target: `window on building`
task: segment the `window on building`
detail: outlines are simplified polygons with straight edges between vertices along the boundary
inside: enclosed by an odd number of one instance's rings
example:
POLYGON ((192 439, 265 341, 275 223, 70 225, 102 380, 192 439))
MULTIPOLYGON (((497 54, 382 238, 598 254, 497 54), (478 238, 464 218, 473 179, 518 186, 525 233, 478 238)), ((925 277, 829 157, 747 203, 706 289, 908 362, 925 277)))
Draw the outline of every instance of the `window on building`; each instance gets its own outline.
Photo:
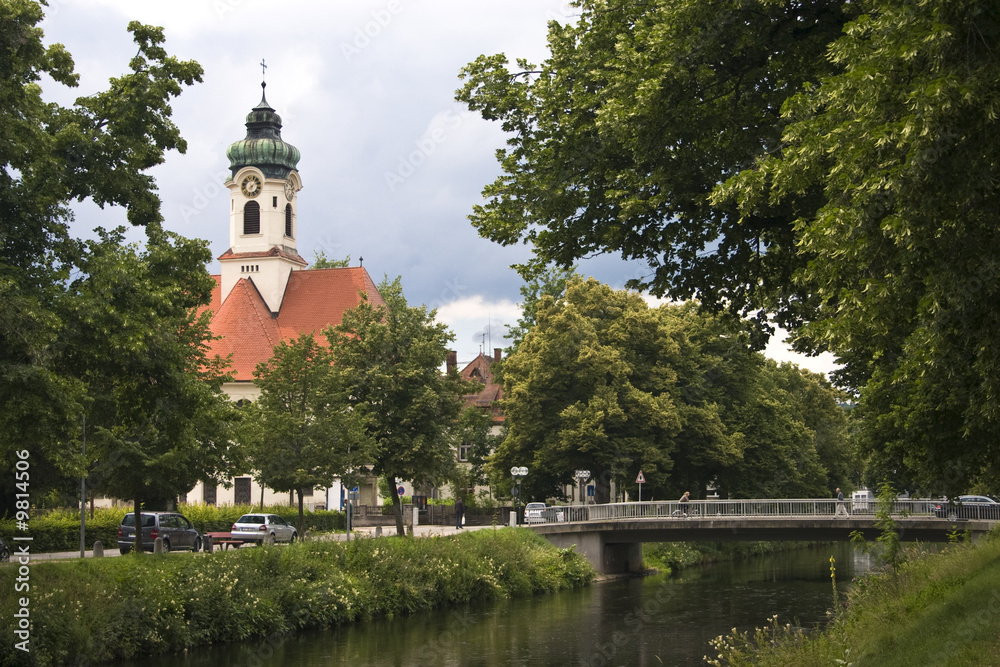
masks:
POLYGON ((247 505, 251 503, 251 477, 241 477, 234 480, 235 485, 234 500, 234 504, 245 504, 247 505))
POLYGON ((464 445, 460 445, 459 450, 458 457, 459 461, 466 462, 469 460, 469 456, 471 452, 472 445, 462 444, 464 445))
POLYGON ((292 208, 290 204, 286 204, 285 211, 285 236, 290 238, 293 236, 292 223, 292 208))
POLYGON ((247 235, 260 233, 260 207, 258 203, 254 201, 248 201, 244 208, 243 234, 247 235))
POLYGON ((217 485, 213 484, 205 483, 203 489, 203 502, 207 505, 215 505, 217 502, 217 485))

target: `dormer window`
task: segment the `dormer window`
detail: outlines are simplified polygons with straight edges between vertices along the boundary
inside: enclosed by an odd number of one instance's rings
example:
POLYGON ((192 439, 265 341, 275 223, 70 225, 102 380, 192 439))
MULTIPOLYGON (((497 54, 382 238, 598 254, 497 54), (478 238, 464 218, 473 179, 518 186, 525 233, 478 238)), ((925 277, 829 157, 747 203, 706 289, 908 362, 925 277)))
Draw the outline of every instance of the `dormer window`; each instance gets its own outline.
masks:
POLYGON ((249 201, 244 205, 243 219, 243 235, 260 234, 260 207, 258 203, 254 201, 249 201))

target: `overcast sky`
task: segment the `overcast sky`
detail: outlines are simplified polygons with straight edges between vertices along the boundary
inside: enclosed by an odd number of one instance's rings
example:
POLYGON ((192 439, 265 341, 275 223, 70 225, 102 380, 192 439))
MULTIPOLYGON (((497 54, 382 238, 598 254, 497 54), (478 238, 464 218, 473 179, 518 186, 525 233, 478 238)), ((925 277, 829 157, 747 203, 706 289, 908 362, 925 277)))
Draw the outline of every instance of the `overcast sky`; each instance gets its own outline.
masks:
MULTIPOLYGON (((505 326, 518 320, 520 278, 509 266, 528 257, 527 247, 505 248, 479 237, 467 218, 485 186, 500 172, 493 153, 505 143, 502 131, 453 101, 460 68, 482 54, 505 53, 511 61, 523 57, 536 64, 545 59, 547 21, 575 21, 575 10, 560 0, 362 0, 267 2, 260 0, 172 0, 168 2, 136 2, 132 0, 51 0, 43 26, 47 42, 63 42, 75 60, 81 86, 72 91, 47 82, 46 97, 63 103, 106 88, 108 78, 123 73, 136 48, 125 28, 132 19, 165 27, 168 54, 198 61, 204 69, 204 82, 186 89, 173 105, 174 119, 188 143, 187 154, 170 153, 165 164, 155 170, 167 227, 186 236, 207 239, 216 258, 228 248, 228 190, 221 186, 228 174, 227 146, 245 136, 245 116, 261 98, 262 59, 266 61, 267 100, 283 120, 282 138, 301 150, 298 170, 304 186, 298 204, 298 251, 309 262, 321 251, 329 258, 363 262, 375 281, 400 276, 408 302, 438 308, 440 320, 452 327, 460 362, 468 362, 482 349, 505 346, 505 326)), ((603 256, 580 264, 580 271, 616 288, 647 270, 642 264, 603 256)), ((81 236, 94 227, 126 225, 124 211, 77 205, 75 229, 81 236)), ((833 367, 829 359, 794 359, 802 365, 824 373, 833 367)), ((777 358, 787 358, 777 343, 768 353, 777 358)))

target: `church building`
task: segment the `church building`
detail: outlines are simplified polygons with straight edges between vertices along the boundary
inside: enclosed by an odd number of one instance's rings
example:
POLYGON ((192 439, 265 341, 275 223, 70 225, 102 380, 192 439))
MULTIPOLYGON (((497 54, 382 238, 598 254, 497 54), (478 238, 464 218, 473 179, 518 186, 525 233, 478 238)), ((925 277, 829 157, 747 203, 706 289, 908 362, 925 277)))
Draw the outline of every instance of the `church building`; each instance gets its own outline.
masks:
MULTIPOLYGON (((368 272, 362 267, 309 269, 297 249, 299 226, 297 203, 303 184, 297 169, 300 154, 297 148, 281 139, 281 118, 263 97, 246 117, 246 136, 228 147, 231 174, 225 183, 230 193, 229 220, 229 249, 218 257, 221 267, 210 303, 212 332, 221 338, 212 342, 212 352, 224 357, 231 356, 232 381, 223 388, 232 401, 255 400, 261 393, 254 383, 253 372, 259 363, 269 360, 276 344, 341 323, 342 313, 360 304, 362 292, 376 305, 384 303, 368 272)), ((207 504, 288 503, 291 495, 262 488, 248 473, 234 478, 232 487, 198 484, 182 501, 207 504)), ((317 489, 306 500, 308 506, 340 507, 341 489, 339 483, 328 489, 317 489)), ((321 221, 304 221, 317 226, 321 221)))

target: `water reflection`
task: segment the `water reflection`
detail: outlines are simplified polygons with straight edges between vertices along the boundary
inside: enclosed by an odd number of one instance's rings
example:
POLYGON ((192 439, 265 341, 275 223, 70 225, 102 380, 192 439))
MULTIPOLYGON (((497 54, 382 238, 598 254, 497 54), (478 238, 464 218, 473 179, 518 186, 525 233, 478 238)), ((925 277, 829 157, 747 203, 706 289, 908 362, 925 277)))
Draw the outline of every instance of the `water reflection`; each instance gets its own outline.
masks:
POLYGON ((795 551, 737 564, 725 563, 685 571, 678 577, 659 576, 598 584, 585 589, 534 598, 427 612, 410 617, 364 623, 267 641, 189 651, 188 655, 149 659, 122 664, 131 667, 231 667, 321 666, 332 665, 414 667, 462 667, 648 665, 701 665, 710 648, 708 641, 734 627, 746 629, 763 624, 772 614, 810 628, 824 620, 833 599, 828 558, 835 556, 841 590, 855 573, 868 567, 863 555, 858 557, 847 544, 795 551))

